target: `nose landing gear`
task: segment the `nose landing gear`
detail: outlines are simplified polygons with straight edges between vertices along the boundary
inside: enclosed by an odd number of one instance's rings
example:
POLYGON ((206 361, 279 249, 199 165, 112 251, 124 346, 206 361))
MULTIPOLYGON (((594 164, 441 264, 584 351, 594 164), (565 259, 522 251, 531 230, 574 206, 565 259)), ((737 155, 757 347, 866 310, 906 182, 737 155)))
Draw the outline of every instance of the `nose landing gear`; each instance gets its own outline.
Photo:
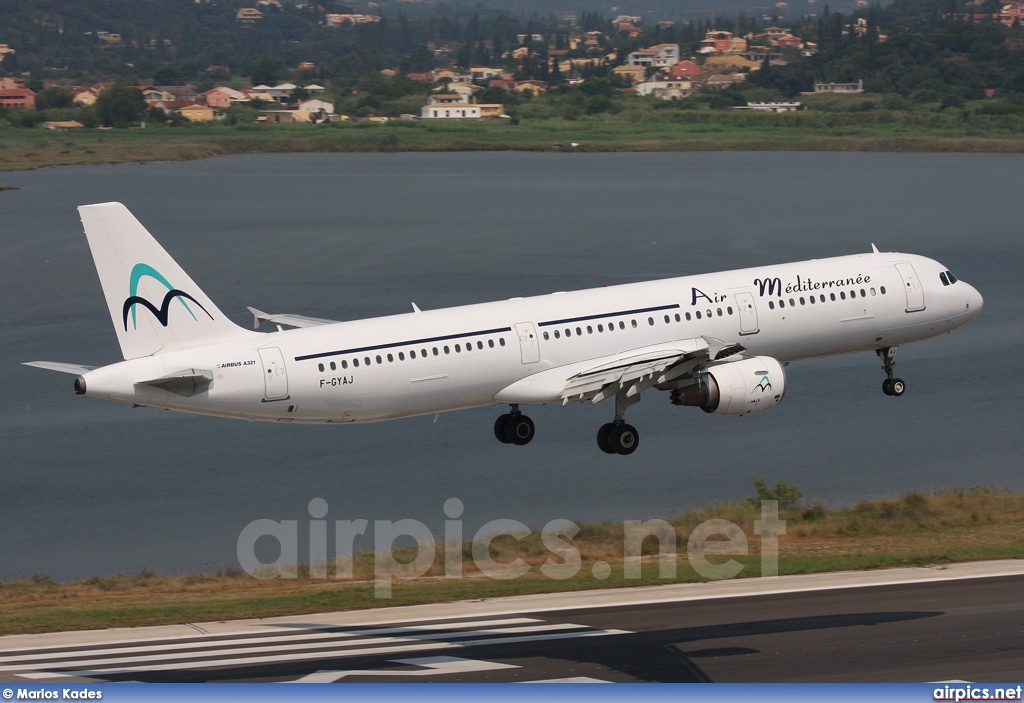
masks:
POLYGON ((886 378, 883 382, 882 387, 883 393, 889 396, 902 396, 906 389, 906 384, 901 378, 894 378, 893 369, 895 363, 894 359, 895 355, 898 350, 898 346, 876 349, 876 353, 883 361, 883 369, 886 373, 886 378))

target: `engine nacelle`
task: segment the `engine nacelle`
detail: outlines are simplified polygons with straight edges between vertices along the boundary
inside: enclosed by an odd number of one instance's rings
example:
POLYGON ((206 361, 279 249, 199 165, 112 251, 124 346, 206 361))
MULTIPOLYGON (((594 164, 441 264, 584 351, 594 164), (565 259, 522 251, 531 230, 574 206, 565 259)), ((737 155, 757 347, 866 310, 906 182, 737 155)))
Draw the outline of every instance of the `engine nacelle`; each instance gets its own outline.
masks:
POLYGON ((735 415, 742 415, 766 410, 777 406, 785 394, 785 376, 782 365, 772 357, 754 357, 735 361, 727 361, 713 364, 701 368, 696 383, 674 390, 671 395, 672 404, 699 407, 708 413, 735 415))

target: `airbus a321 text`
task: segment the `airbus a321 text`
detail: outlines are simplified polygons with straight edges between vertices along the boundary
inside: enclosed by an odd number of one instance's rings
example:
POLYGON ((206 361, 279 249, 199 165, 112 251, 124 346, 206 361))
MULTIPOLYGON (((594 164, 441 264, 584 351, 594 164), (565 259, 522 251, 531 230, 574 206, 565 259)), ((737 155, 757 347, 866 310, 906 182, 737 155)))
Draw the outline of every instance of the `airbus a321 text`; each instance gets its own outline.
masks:
POLYGON ((522 445, 534 438, 534 424, 519 408, 531 404, 612 401, 611 421, 600 428, 596 442, 605 453, 630 454, 638 447, 639 432, 624 421, 625 410, 650 389, 667 392, 672 403, 727 416, 766 411, 782 402, 786 389, 785 364, 796 360, 874 350, 883 361, 885 395, 903 396, 906 383, 893 375, 893 358, 898 346, 951 331, 974 319, 983 308, 982 295, 939 263, 919 255, 878 252, 783 264, 425 311, 343 322, 291 314, 269 314, 251 308, 257 329, 263 321, 276 325, 274 332, 248 331, 230 321, 122 204, 102 203, 78 208, 125 361, 101 367, 37 361, 28 365, 75 374, 75 393, 142 406, 255 421, 337 424, 372 422, 498 404, 511 406, 493 425, 499 442, 522 445))

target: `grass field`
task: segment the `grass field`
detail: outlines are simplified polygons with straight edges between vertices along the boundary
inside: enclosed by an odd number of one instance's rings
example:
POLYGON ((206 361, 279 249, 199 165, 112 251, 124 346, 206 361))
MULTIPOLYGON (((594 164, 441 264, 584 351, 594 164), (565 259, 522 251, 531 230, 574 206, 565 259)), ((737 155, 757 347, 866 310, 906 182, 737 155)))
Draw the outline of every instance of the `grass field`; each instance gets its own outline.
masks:
MULTIPOLYGON (((526 575, 512 580, 497 580, 483 575, 473 567, 470 545, 465 545, 463 579, 445 578, 441 547, 432 568, 420 578, 395 582, 391 599, 375 598, 372 553, 358 553, 353 560, 353 579, 310 579, 308 566, 299 569, 299 578, 263 580, 238 572, 176 576, 147 573, 58 583, 42 575, 22 581, 0 582, 0 634, 23 633, 208 621, 261 617, 574 590, 704 581, 684 557, 687 538, 697 525, 712 518, 733 521, 750 538, 748 556, 711 556, 710 561, 720 563, 731 557, 744 565, 739 577, 757 577, 760 573, 759 542, 752 527, 760 512, 750 503, 739 503, 697 509, 669 520, 676 533, 680 558, 673 578, 660 578, 657 540, 644 540, 641 578, 625 578, 623 551, 623 524, 586 522, 571 543, 580 553, 582 569, 573 577, 559 581, 544 575, 539 567, 554 555, 544 547, 537 532, 520 542, 504 537, 491 543, 491 557, 501 564, 521 559, 532 567, 526 575), (607 562, 611 572, 604 580, 594 577, 593 564, 607 562)), ((779 512, 788 529, 780 541, 779 574, 791 574, 936 564, 963 561, 1024 558, 1024 494, 984 487, 907 494, 893 499, 870 501, 843 508, 795 507, 779 512)), ((398 561, 410 562, 415 553, 395 551, 398 561)))
POLYGON ((717 150, 928 151, 1024 153, 1024 118, 1014 115, 973 115, 966 118, 943 113, 904 113, 882 110, 859 112, 739 113, 674 109, 647 109, 568 120, 556 115, 524 119, 516 125, 510 120, 451 122, 441 121, 337 122, 326 125, 271 125, 201 126, 120 130, 84 130, 59 134, 41 129, 0 129, 0 170, 17 170, 56 165, 201 159, 227 154, 305 152, 446 151, 513 150, 536 151, 696 151, 717 150))

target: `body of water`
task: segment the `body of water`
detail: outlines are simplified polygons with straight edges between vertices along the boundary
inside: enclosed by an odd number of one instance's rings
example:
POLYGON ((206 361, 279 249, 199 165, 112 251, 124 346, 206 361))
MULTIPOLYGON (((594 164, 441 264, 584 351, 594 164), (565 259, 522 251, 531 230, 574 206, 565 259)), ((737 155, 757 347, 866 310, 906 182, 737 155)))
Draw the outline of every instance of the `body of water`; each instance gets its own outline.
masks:
POLYGON ((328 500, 328 519, 418 519, 440 532, 446 498, 461 498, 467 536, 488 519, 513 518, 537 526, 553 519, 647 519, 752 494, 752 476, 795 483, 810 499, 835 505, 914 489, 981 484, 1024 490, 1024 381, 1017 365, 1024 351, 1024 205, 1020 195, 1024 164, 1019 156, 943 154, 749 153, 600 154, 445 153, 238 156, 198 162, 54 168, 3 176, 21 189, 0 194, 0 579, 42 574, 67 578, 154 569, 175 573, 236 566, 235 543, 243 526, 258 518, 305 520, 312 497, 328 500), (941 261, 986 296, 982 317, 951 335, 901 348, 896 371, 909 385, 902 399, 882 395, 880 362, 871 353, 791 364, 785 402, 770 412, 739 419, 670 406, 667 394, 651 392, 628 415, 641 432, 641 447, 630 457, 603 455, 594 442, 597 429, 614 412, 611 405, 530 408, 538 436, 526 447, 500 445, 490 430, 499 407, 362 426, 283 426, 196 417, 130 407, 72 395, 73 377, 18 365, 25 360, 54 360, 101 366, 121 359, 75 205, 115 200, 125 203, 222 309, 242 326, 252 324, 245 306, 342 320, 406 311, 413 300, 423 309, 672 276, 868 251, 870 247, 923 254, 941 261))

